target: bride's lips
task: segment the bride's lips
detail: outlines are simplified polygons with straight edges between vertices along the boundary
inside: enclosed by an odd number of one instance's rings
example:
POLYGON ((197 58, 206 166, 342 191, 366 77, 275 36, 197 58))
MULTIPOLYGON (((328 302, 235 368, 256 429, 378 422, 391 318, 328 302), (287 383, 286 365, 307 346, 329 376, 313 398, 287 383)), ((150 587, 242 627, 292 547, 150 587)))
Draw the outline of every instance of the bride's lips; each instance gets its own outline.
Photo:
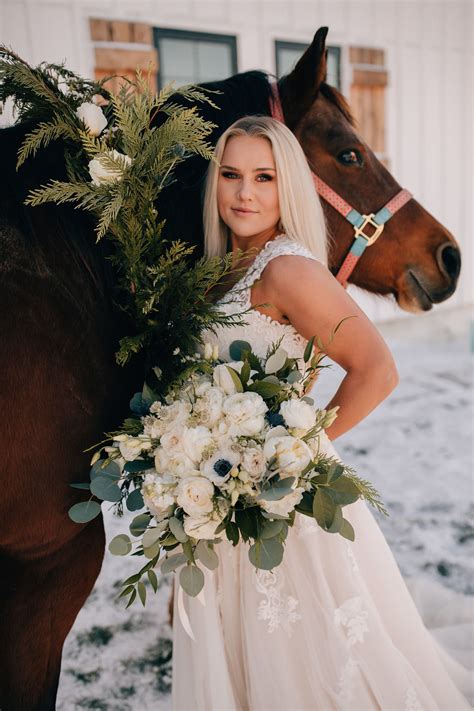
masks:
POLYGON ((256 214, 256 211, 253 211, 242 208, 231 208, 233 212, 235 212, 237 214, 242 216, 256 214))

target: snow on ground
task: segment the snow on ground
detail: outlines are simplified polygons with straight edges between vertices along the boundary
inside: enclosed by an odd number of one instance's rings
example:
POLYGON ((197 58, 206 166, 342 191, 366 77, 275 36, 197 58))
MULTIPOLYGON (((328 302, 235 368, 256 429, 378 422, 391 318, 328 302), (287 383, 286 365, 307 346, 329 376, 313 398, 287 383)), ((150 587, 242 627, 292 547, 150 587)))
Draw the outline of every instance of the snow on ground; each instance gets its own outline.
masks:
MULTIPOLYGON (((366 420, 335 443, 341 457, 378 488, 391 517, 375 514, 405 576, 422 576, 469 595, 474 595, 474 578, 472 569, 474 532, 473 523, 474 506, 472 484, 472 357, 463 343, 404 344, 389 340, 400 374, 400 386, 366 420)), ((112 711, 164 711, 170 709, 171 665, 171 630, 167 621, 167 609, 171 581, 163 580, 156 596, 151 595, 145 609, 136 604, 128 610, 115 599, 121 580, 137 570, 136 558, 119 558, 106 554, 102 571, 65 644, 58 703, 58 710, 97 709, 112 711)), ((335 365, 323 372, 313 392, 317 405, 325 406, 342 376, 342 371, 335 365)), ((105 518, 108 540, 125 529, 126 523, 106 511, 105 518)))

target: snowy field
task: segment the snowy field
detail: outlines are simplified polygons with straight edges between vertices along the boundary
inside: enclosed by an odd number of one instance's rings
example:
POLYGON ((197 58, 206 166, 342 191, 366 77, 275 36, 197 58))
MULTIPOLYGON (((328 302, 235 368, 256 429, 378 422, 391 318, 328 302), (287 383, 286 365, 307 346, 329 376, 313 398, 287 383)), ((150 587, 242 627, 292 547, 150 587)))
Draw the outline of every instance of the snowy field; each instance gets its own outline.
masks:
MULTIPOLYGON (((458 592, 474 596, 473 556, 474 524, 474 505, 472 484, 473 444, 472 357, 463 342, 402 345, 388 338, 398 365, 400 384, 388 399, 354 430, 337 440, 336 447, 343 459, 377 487, 390 514, 389 518, 375 514, 404 575, 435 581, 458 592)), ((58 710, 95 709, 111 711, 162 711, 170 709, 171 665, 171 630, 166 619, 170 592, 169 579, 163 581, 156 596, 151 596, 145 610, 137 605, 126 611, 122 602, 113 600, 121 581, 137 569, 136 560, 119 558, 106 554, 101 574, 85 606, 79 615, 65 645, 58 703, 58 710)), ((322 373, 319 383, 312 393, 319 406, 325 406, 341 377, 340 368, 334 366, 322 373)), ((109 539, 123 530, 124 522, 105 511, 105 521, 109 539)))

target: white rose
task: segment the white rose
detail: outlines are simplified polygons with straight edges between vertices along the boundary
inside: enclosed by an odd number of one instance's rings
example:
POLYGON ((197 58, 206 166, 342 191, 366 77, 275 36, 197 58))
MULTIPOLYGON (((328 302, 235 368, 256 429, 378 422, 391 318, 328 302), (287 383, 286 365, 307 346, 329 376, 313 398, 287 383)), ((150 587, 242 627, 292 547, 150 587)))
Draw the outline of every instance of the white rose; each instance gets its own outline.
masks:
POLYGON ((215 367, 213 371, 213 379, 215 384, 223 390, 225 394, 230 395, 236 393, 236 387, 227 366, 231 367, 235 370, 240 373, 243 365, 243 361, 238 361, 236 362, 231 362, 224 364, 220 364, 215 367))
POLYGON ((210 513, 213 509, 214 486, 208 479, 202 476, 192 476, 180 480, 176 490, 178 504, 182 507, 187 514, 191 516, 200 516, 204 514, 210 513))
POLYGON ((183 444, 183 435, 186 429, 184 425, 180 424, 176 424, 169 427, 161 437, 160 440, 160 445, 167 455, 171 456, 175 453, 184 453, 183 444))
POLYGON ((203 450, 213 444, 213 438, 211 433, 207 427, 199 425, 197 427, 185 428, 182 435, 182 448, 184 452, 193 462, 198 463, 202 460, 203 454, 203 450))
POLYGON ((114 160, 120 160, 122 167, 113 167, 108 165, 104 165, 103 160, 103 154, 100 154, 95 158, 90 161, 88 166, 92 181, 93 184, 97 186, 104 184, 121 180, 123 176, 123 172, 125 168, 131 165, 132 161, 130 157, 119 152, 114 149, 105 153, 114 160))
POLYGON ((164 413, 162 410, 161 416, 165 419, 168 424, 167 426, 172 427, 177 424, 186 424, 192 409, 191 404, 188 402, 178 400, 164 408, 164 413))
MULTIPOLYGON (((229 503, 224 499, 218 499, 216 508, 209 515, 195 516, 185 516, 183 525, 185 533, 192 538, 209 540, 216 537, 215 531, 227 514, 229 507, 229 503)), ((218 534, 217 537, 221 537, 222 534, 218 534)))
POLYGON ((137 437, 137 438, 130 437, 125 440, 119 442, 119 447, 122 457, 127 461, 132 461, 139 457, 142 451, 150 450, 151 446, 151 442, 137 437))
POLYGON ((300 502, 304 492, 304 488, 298 487, 289 494, 277 501, 268 501, 262 500, 259 502, 261 507, 270 514, 273 514, 287 517, 291 512, 300 502))
POLYGON ((175 451, 172 455, 167 454, 160 446, 156 451, 154 462, 156 471, 160 474, 170 473, 177 478, 182 478, 199 475, 199 470, 197 470, 193 461, 184 453, 175 451))
POLYGON ((99 136, 103 130, 107 125, 107 120, 101 108, 93 103, 84 102, 77 108, 76 113, 78 117, 84 124, 89 133, 94 136, 99 136))
POLYGON ((250 392, 244 392, 228 396, 224 401, 223 406, 223 411, 229 426, 228 431, 231 436, 253 436, 259 434, 263 429, 265 424, 264 415, 268 408, 263 399, 258 393, 250 392))
POLYGON ((200 376, 195 385, 195 394, 197 397, 201 397, 205 395, 206 391, 212 386, 212 381, 208 376, 204 375, 200 376))
POLYGON ((264 445, 264 454, 268 460, 276 456, 276 465, 280 472, 280 476, 290 476, 297 475, 308 465, 312 458, 312 454, 310 449, 306 443, 299 439, 291 436, 283 436, 281 437, 271 437, 267 439, 264 445))
POLYGON ((232 469, 240 464, 240 454, 234 451, 229 447, 224 448, 220 448, 211 458, 201 463, 201 473, 218 487, 227 482, 231 475, 232 469))
POLYGON ((151 513, 159 517, 167 513, 169 509, 175 502, 175 497, 173 494, 175 479, 169 475, 161 477, 151 473, 145 475, 142 489, 142 493, 145 504, 151 513))
POLYGON ((262 449, 255 447, 249 447, 244 450, 242 458, 242 469, 246 471, 252 481, 260 481, 266 469, 266 460, 262 449))
POLYGON ((310 429, 315 425, 316 417, 315 410, 306 402, 296 399, 292 399, 281 403, 280 408, 280 413, 283 417, 288 427, 297 428, 306 431, 310 429))

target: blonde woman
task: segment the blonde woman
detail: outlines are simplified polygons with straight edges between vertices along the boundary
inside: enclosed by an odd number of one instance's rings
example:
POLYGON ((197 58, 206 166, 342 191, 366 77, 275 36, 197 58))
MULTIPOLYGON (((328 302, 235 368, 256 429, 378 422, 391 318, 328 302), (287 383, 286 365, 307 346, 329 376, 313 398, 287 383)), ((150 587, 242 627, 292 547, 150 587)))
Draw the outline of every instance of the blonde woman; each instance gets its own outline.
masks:
MULTIPOLYGON (((221 562, 215 572, 205 570, 204 596, 184 600, 195 640, 181 626, 178 595, 175 600, 173 672, 173 704, 175 711, 327 711, 338 708, 347 711, 430 709, 460 710, 471 708, 458 687, 465 689, 464 669, 442 652, 424 626, 384 538, 365 502, 361 500, 345 508, 345 515, 356 530, 355 543, 323 532, 313 520, 298 514, 287 538, 283 563, 271 572, 255 569, 249 561, 247 544, 223 542, 215 548, 221 562)), ((204 210, 206 253, 210 256, 232 251, 244 274, 218 302, 219 308, 233 314, 251 308, 245 319, 248 325, 222 328, 204 338, 219 346, 220 357, 231 361, 228 347, 236 338, 249 341, 258 355, 264 356, 271 343, 278 340, 291 357, 301 358, 308 339, 318 333, 330 358, 340 364, 347 374, 327 407, 339 406, 339 414, 320 444, 329 453, 337 456, 331 442, 366 417, 397 385, 397 372, 391 353, 377 330, 327 269, 327 238, 322 211, 303 152, 294 136, 285 126, 268 117, 247 117, 234 123, 221 137, 216 148, 216 160, 209 168, 204 210), (331 343, 328 338, 335 325, 348 316, 356 317, 346 320, 331 343), (242 262, 237 260, 240 248, 248 253, 242 262)))

